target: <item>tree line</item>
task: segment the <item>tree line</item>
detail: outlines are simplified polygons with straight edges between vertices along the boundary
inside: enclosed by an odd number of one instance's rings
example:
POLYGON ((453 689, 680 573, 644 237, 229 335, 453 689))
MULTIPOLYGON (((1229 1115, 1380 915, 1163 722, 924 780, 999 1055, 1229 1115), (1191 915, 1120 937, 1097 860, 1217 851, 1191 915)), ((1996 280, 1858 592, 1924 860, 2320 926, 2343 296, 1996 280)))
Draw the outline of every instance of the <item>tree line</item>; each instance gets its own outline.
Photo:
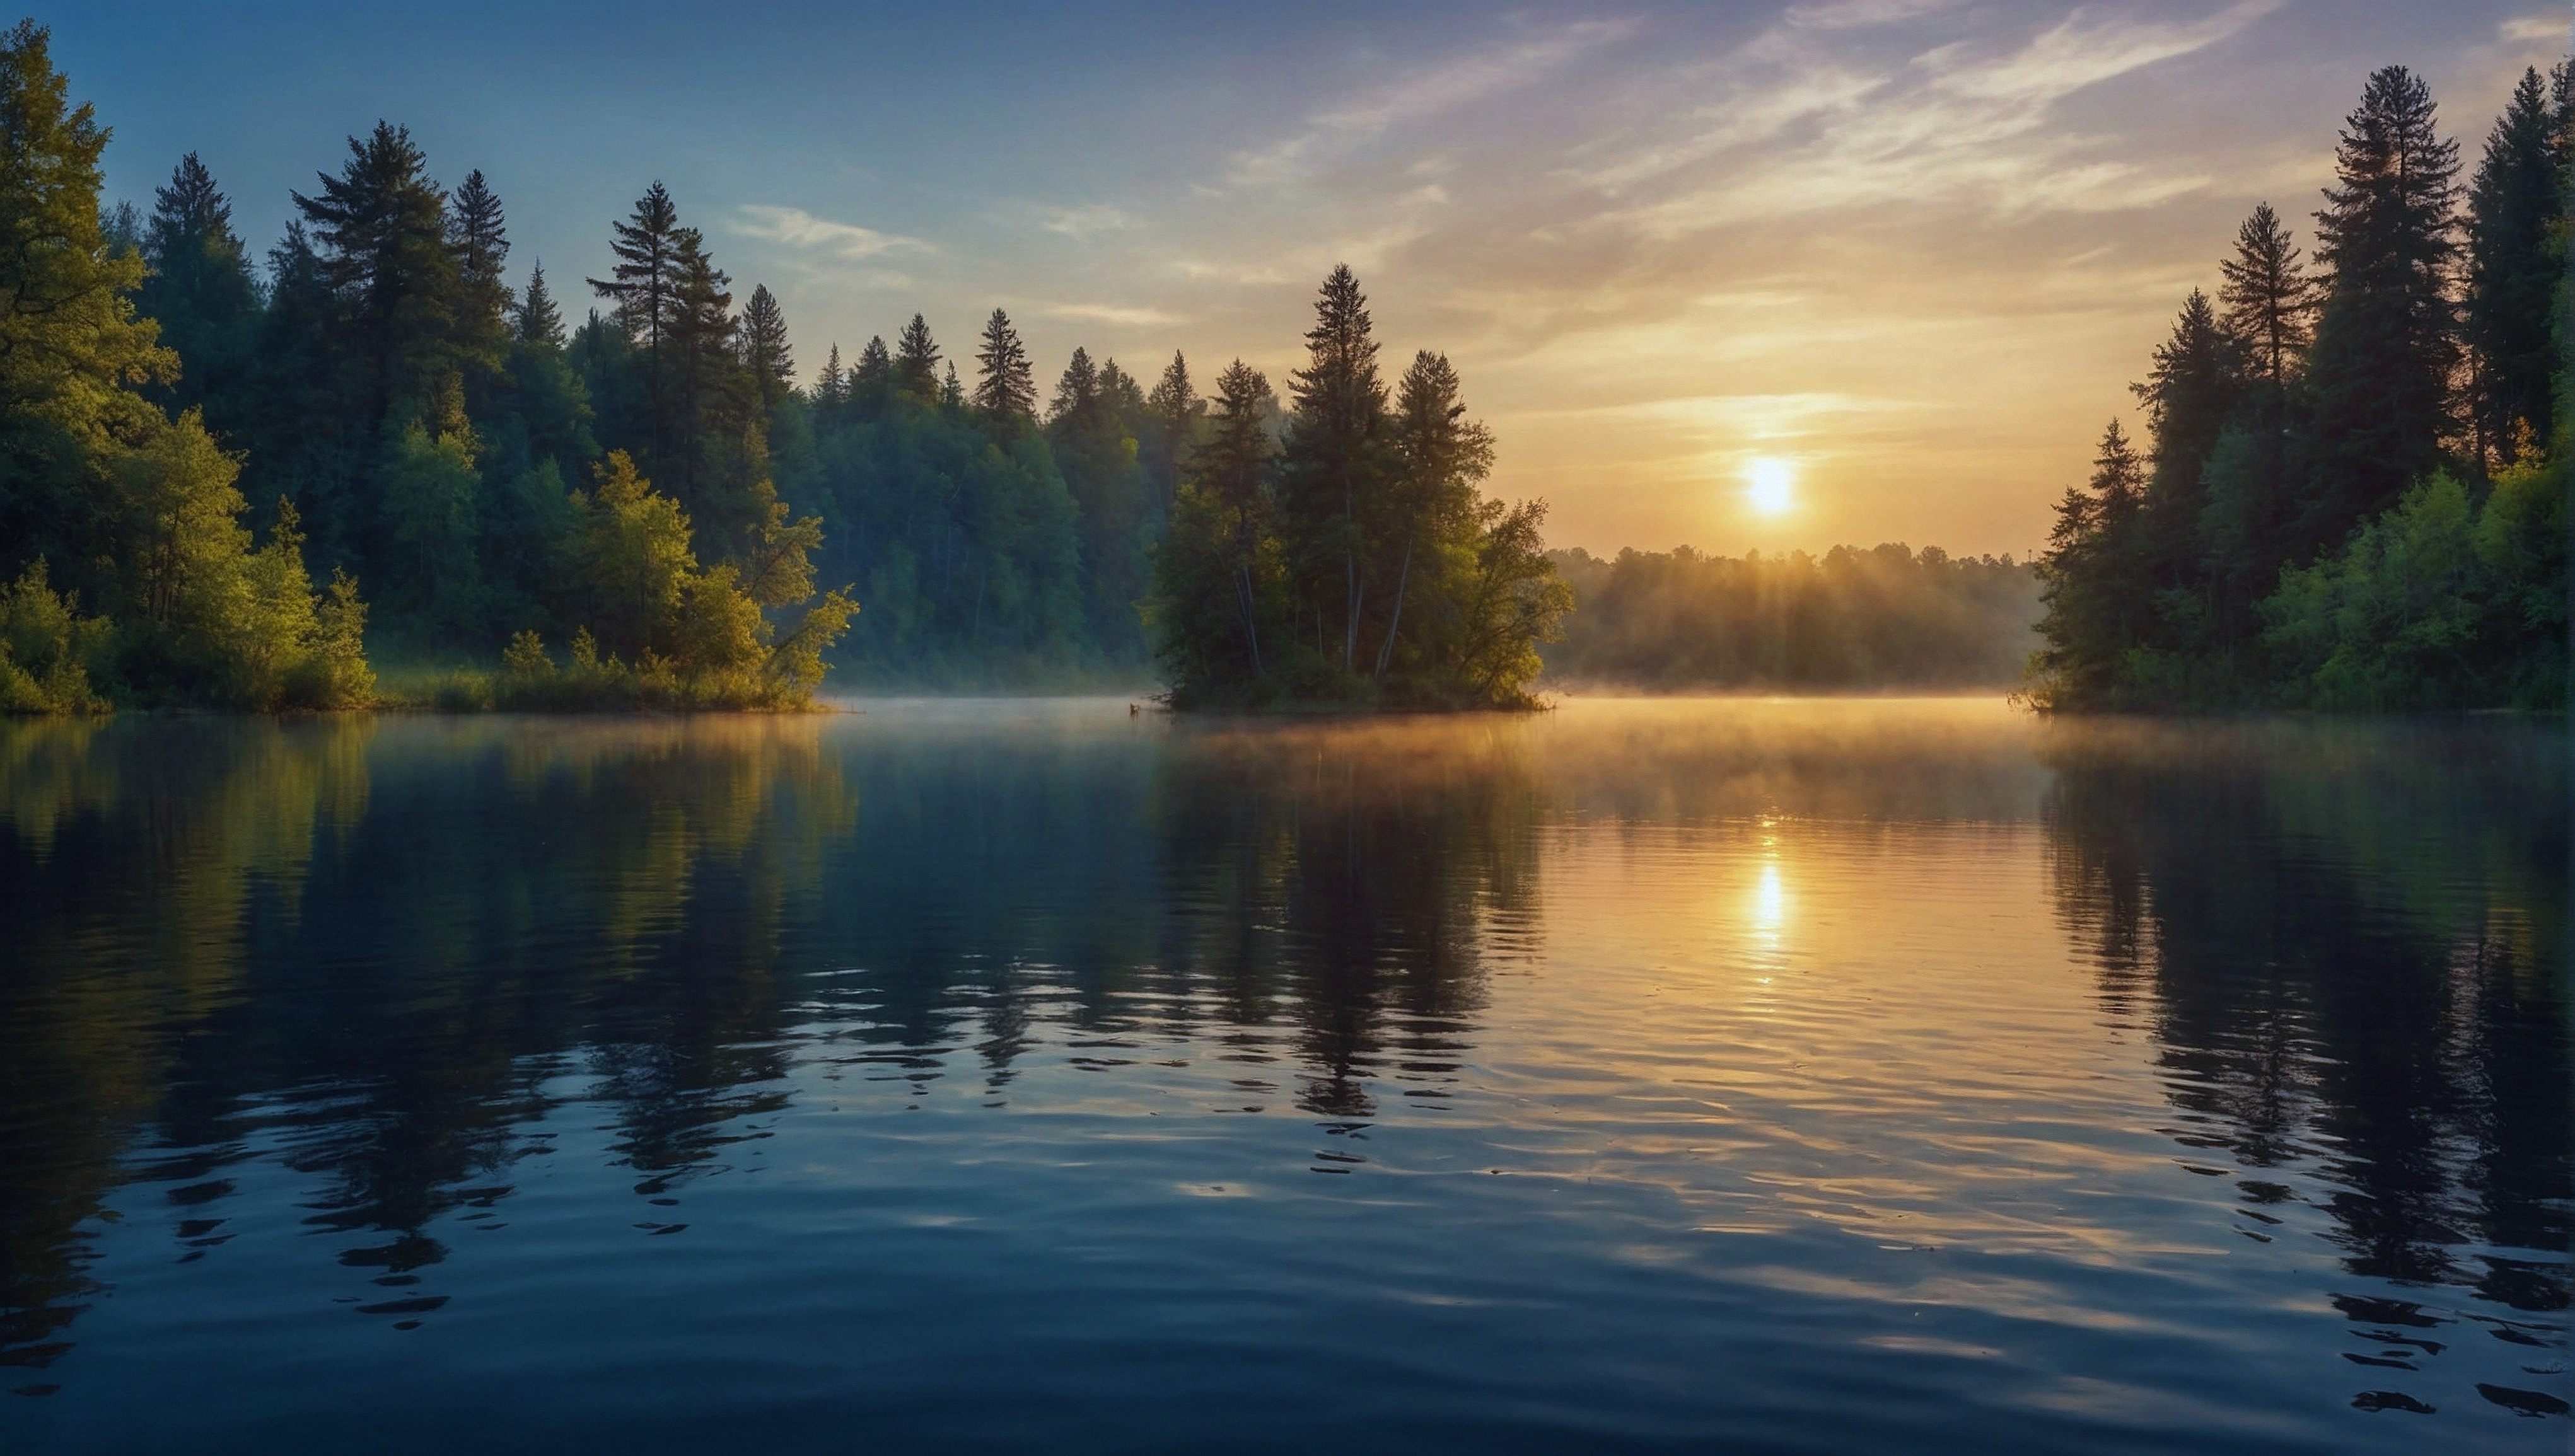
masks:
POLYGON ((1709 688, 1824 690, 1993 687, 2015 682, 2030 653, 2038 584, 2029 566, 2007 557, 1951 557, 1939 549, 1889 543, 1865 550, 1841 545, 1818 557, 1801 552, 1728 558, 1680 548, 1666 554, 1625 550, 1606 560, 1577 549, 1552 554, 1581 606, 1566 620, 1563 641, 1544 652, 1550 681, 1668 691, 1709 688))
POLYGON ((285 233, 256 264, 217 178, 191 153, 143 210, 99 207, 104 131, 50 65, 45 31, 28 22, 7 37, 5 103, 30 111, 0 196, 26 243, 0 262, 15 307, 1 326, 29 338, 0 368, 21 377, 0 408, 0 707, 55 712, 130 702, 266 708, 355 706, 377 696, 369 660, 499 667, 452 676, 444 699, 510 706, 788 707, 806 701, 836 658, 847 678, 956 684, 1144 678, 1160 661, 1183 703, 1322 696, 1463 704, 1516 702, 1564 600, 1537 546, 1538 505, 1507 512, 1476 497, 1490 438, 1463 417, 1453 370, 1426 354, 1389 401, 1355 281, 1342 269, 1324 287, 1329 330, 1285 411, 1250 369, 1228 371, 1213 416, 1177 353, 1153 383, 1078 348, 1043 402, 1033 363, 1005 311, 994 310, 974 346, 971 387, 919 315, 845 364, 838 346, 802 388, 781 303, 764 285, 743 295, 658 181, 611 228, 612 265, 575 323, 540 261, 513 286, 505 204, 480 170, 444 187, 405 128, 383 121, 293 203, 285 233), (1201 589, 1209 574, 1247 595, 1211 620, 1201 589))
POLYGON ((2374 72, 2338 137, 2335 181, 2316 216, 2312 265, 2267 202, 2241 224, 2214 298, 2193 289, 2135 393, 2150 424, 2142 445, 2111 422, 2088 483, 2064 496, 2040 570, 2046 608, 2027 692, 2049 709, 2275 705, 2367 710, 2562 705, 2567 687, 2566 551, 2570 408, 2564 369, 2568 203, 2575 189, 2575 69, 2521 77, 2464 190, 2458 142, 2441 136, 2429 87, 2401 65, 2374 72))

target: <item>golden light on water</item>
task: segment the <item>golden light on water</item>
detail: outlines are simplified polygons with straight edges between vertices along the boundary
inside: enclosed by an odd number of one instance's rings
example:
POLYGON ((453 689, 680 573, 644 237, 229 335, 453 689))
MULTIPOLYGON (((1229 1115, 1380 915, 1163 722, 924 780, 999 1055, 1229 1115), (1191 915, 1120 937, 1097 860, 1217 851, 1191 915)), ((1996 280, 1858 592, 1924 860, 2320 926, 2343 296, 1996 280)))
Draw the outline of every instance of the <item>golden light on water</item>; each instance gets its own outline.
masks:
POLYGON ((1755 926, 1764 931, 1775 931, 1780 928, 1785 917, 1785 894, 1779 866, 1775 861, 1763 864, 1755 893, 1753 918, 1755 926))
POLYGON ((1779 516, 1793 507, 1797 470, 1795 464, 1781 457, 1756 457, 1744 467, 1745 499, 1751 510, 1762 516, 1779 516))

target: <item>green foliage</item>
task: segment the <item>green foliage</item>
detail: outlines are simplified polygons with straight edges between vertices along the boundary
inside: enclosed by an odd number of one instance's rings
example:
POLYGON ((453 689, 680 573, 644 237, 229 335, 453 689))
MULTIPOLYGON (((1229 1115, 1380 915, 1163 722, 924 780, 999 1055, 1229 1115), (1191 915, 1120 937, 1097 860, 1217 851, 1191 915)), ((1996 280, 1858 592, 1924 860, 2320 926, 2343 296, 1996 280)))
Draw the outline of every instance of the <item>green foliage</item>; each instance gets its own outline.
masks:
MULTIPOLYGON (((271 709, 358 707, 373 693, 362 650, 365 609, 345 580, 326 597, 312 590, 295 513, 283 508, 265 547, 243 526, 238 461, 217 445, 193 407, 172 422, 143 391, 172 383, 174 359, 155 344, 155 326, 134 320, 127 297, 145 283, 143 254, 108 237, 99 224, 99 158, 105 137, 86 107, 70 108, 67 81, 51 68, 45 31, 22 23, 0 46, 0 539, 20 576, 7 592, 7 700, 14 711, 82 711, 106 699, 271 709), (57 596, 46 560, 63 568, 68 590, 57 596), (72 603, 98 602, 105 618, 81 618, 72 603)), ((193 277, 197 303, 240 278, 221 199, 202 169, 184 163, 143 241, 173 287, 193 277)))
POLYGON ((2006 684, 2018 678, 2029 652, 2038 581, 2030 567, 2004 558, 1951 558, 1939 550, 1887 544, 1867 550, 1839 546, 1819 558, 1802 553, 1734 559, 1701 555, 1685 548, 1669 553, 1622 552, 1607 561, 1576 550, 1554 556, 1579 605, 1567 619, 1564 642, 1546 655, 1551 680, 1674 690, 1705 688, 1788 690, 1967 687, 2006 684))
POLYGON ((45 563, 40 560, 26 569, 14 584, 0 584, 0 714, 71 714, 103 711, 108 705, 91 687, 89 666, 103 656, 112 630, 105 620, 79 616, 76 598, 52 591, 45 563))
POLYGON ((2040 708, 2157 710, 2274 705, 2372 711, 2561 705, 2566 681, 2565 516, 2567 433, 2556 395, 2566 389, 2563 325, 2546 322, 2566 265, 2569 70, 2561 67, 2555 100, 2527 73, 2494 131, 2468 198, 2464 250, 2459 245, 2456 144, 2439 136, 2429 89, 2401 66, 2375 72, 2343 132, 2319 230, 2320 304, 2298 271, 2295 245, 2266 203, 2240 229, 2215 317, 2195 292, 2140 393, 2155 424, 2154 470, 2146 480, 2107 443, 2091 487, 2068 494, 2041 575, 2048 609, 2027 687, 2040 708))
POLYGON ((2365 711, 2417 710, 2469 703, 2548 708, 2560 705, 2565 692, 2565 492, 2562 469, 2535 464, 2503 474, 2481 508, 2457 479, 2442 473, 2409 492, 2395 509, 2361 527, 2341 553, 2283 574, 2278 592, 2262 604, 2265 644, 2274 655, 2286 701, 2296 706, 2365 711))
POLYGON ((1273 442, 1277 405, 1264 378, 1237 361, 1220 379, 1216 415, 1202 422, 1165 394, 1165 431, 1194 435, 1157 565, 1152 621, 1175 705, 1183 708, 1297 702, 1449 709, 1526 707, 1541 665, 1536 646, 1556 639, 1574 598, 1542 546, 1543 502, 1504 507, 1477 494, 1493 453, 1490 434, 1466 416, 1456 374, 1442 355, 1417 354, 1389 410, 1364 297, 1346 267, 1324 280, 1283 450, 1273 442))
POLYGON ((702 568, 691 546, 692 525, 678 503, 656 491, 624 452, 612 452, 598 471, 593 491, 572 496, 577 523, 567 545, 564 615, 578 621, 567 664, 558 668, 533 630, 513 637, 492 697, 499 707, 558 709, 790 709, 808 706, 824 675, 824 655, 858 611, 842 591, 825 594, 782 639, 762 611, 811 599, 813 578, 804 554, 821 537, 818 523, 772 520, 768 554, 751 581, 733 562, 702 568))

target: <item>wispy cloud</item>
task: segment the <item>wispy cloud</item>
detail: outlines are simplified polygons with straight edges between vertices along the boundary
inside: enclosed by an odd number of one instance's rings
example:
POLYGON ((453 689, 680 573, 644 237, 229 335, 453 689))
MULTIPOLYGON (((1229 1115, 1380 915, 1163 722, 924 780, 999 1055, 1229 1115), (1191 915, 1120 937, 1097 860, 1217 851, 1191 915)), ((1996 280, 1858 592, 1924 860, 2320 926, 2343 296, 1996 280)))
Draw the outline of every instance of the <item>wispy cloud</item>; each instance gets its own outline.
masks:
POLYGON ((860 261, 902 251, 937 252, 935 245, 922 240, 887 233, 857 225, 823 220, 800 208, 746 204, 737 209, 739 217, 731 226, 739 234, 778 242, 800 250, 824 254, 848 261, 860 261))
POLYGON ((2245 0, 2213 14, 2184 21, 2146 21, 2096 9, 2079 9, 2016 48, 1994 55, 1957 41, 1895 65, 1850 58, 1780 28, 1741 52, 1728 101, 1696 113, 1700 128, 1679 140, 1651 143, 1582 177, 1602 190, 1636 197, 1611 219, 1665 239, 1759 218, 1951 200, 1971 201, 2003 216, 2049 211, 2100 212, 2147 207, 2208 185, 2203 171, 2091 157, 2099 142, 2053 125, 2056 104, 2087 88, 2224 42, 2284 0, 2245 0), (1643 185, 1687 173, 1695 179, 1654 196, 1643 185))
POLYGON ((1108 233, 1127 230, 1139 226, 1139 219, 1114 205, 1096 203, 1071 208, 1043 207, 1038 208, 1041 229, 1083 241, 1108 233))
POLYGON ((2499 33, 2504 40, 2517 43, 2546 42, 2568 42, 2570 34, 2570 16, 2562 11, 2554 14, 2541 14, 2506 20, 2500 24, 2499 33))
POLYGON ((1041 305, 1033 311, 1045 317, 1079 321, 1099 322, 1121 327, 1171 327, 1189 322, 1185 316, 1154 308, 1090 303, 1041 305))
POLYGON ((1593 20, 1564 25, 1536 35, 1486 46, 1413 70, 1368 93, 1351 97, 1308 117, 1302 129, 1265 149, 1235 153, 1225 180, 1236 186, 1277 184, 1295 176, 1343 149, 1403 124, 1427 120, 1488 97, 1529 85, 1567 62, 1625 36, 1633 26, 1625 20, 1593 20))

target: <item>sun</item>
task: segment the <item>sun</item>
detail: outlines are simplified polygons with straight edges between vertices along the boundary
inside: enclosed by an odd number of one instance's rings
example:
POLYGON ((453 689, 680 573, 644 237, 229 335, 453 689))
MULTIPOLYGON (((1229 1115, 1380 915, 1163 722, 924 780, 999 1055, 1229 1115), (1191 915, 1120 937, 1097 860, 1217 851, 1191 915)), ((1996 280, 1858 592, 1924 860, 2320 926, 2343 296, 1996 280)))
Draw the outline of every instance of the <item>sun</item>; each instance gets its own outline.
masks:
POLYGON ((1794 504, 1793 492, 1797 471, 1793 462, 1775 457, 1756 457, 1748 463, 1743 472, 1746 483, 1745 498, 1752 511, 1765 516, 1775 516, 1790 510, 1794 504))

